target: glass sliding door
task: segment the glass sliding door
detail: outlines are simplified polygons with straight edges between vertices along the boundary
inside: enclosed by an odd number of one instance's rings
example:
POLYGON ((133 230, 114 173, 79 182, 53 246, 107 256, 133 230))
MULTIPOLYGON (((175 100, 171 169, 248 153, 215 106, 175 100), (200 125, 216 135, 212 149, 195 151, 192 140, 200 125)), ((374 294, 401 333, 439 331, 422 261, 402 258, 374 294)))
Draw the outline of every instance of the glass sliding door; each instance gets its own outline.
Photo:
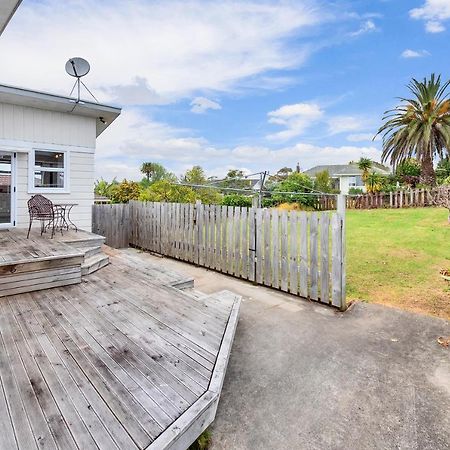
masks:
POLYGON ((9 225, 13 225, 13 195, 14 191, 13 180, 13 164, 14 162, 13 153, 0 152, 0 227, 9 225))

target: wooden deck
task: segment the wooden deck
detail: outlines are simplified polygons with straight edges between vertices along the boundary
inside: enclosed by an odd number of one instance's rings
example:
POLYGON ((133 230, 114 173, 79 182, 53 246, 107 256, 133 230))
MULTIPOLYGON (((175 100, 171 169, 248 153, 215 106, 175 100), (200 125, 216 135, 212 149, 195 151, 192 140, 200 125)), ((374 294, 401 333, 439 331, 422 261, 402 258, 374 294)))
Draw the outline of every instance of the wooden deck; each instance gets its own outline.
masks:
POLYGON ((155 275, 161 268, 152 269, 138 258, 128 258, 126 254, 113 255, 110 265, 87 277, 79 284, 0 298, 0 448, 11 449, 55 448, 66 449, 186 449, 214 418, 236 325, 240 299, 232 293, 225 292, 200 298, 195 298, 174 287, 177 277, 155 275))

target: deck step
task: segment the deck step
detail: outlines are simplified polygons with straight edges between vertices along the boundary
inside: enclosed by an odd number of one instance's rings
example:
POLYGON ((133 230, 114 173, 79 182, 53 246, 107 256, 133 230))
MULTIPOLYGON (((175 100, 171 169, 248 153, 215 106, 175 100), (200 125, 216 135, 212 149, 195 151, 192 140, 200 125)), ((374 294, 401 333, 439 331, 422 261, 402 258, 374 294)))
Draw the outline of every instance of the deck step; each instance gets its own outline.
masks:
POLYGON ((105 238, 101 236, 97 235, 93 235, 80 239, 66 239, 65 238, 64 243, 69 245, 72 247, 79 249, 83 249, 83 250, 87 247, 100 247, 104 244, 105 240, 105 238))
POLYGON ((86 259, 92 256, 102 253, 102 251, 101 246, 94 246, 90 247, 85 247, 79 250, 82 251, 83 251, 85 259, 86 259))
POLYGON ((89 257, 85 259, 85 260, 81 267, 81 272, 82 276, 90 274, 96 271, 109 264, 109 257, 103 253, 99 253, 89 257))
POLYGON ((191 297, 198 299, 200 299, 204 298, 208 296, 208 294, 206 294, 193 288, 194 287, 187 287, 185 288, 179 288, 182 292, 190 296, 191 297))

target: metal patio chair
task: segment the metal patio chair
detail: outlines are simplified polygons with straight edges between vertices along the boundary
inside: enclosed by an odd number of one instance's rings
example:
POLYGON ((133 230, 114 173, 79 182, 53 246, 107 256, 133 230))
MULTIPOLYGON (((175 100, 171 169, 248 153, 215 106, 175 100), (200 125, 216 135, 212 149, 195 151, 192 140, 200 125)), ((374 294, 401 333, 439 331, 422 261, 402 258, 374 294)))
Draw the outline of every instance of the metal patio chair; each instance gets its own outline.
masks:
MULTIPOLYGON (((41 223, 41 235, 49 229, 52 229, 51 238, 53 238, 57 227, 61 218, 61 210, 47 198, 40 194, 37 194, 28 199, 29 223, 27 238, 28 240, 33 221, 38 219, 41 223)), ((61 228, 61 234, 62 232, 62 226, 61 228)))

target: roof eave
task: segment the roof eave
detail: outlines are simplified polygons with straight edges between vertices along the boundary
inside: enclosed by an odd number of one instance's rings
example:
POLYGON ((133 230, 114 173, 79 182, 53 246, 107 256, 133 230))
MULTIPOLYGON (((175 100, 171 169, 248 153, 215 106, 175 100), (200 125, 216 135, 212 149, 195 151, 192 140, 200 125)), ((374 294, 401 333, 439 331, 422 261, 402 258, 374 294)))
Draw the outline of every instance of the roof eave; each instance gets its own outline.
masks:
POLYGON ((54 94, 6 85, 0 85, 0 103, 5 103, 31 107, 35 108, 96 118, 96 131, 97 137, 121 114, 121 108, 119 107, 90 102, 82 100, 78 101, 74 98, 61 96, 54 94))
POLYGON ((1 35, 10 21, 15 12, 19 6, 22 0, 2 0, 3 5, 1 5, 0 14, 0 35, 1 35))

